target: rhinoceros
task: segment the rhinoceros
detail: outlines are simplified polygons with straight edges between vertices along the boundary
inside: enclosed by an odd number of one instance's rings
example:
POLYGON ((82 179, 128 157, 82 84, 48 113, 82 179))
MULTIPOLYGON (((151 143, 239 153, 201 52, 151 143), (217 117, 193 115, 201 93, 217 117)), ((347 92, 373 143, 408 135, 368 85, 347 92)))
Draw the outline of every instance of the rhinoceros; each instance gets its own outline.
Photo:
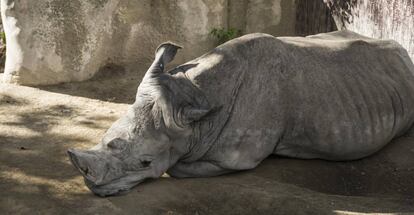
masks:
POLYGON ((109 128, 99 144, 88 150, 68 149, 70 160, 83 176, 87 187, 94 193, 100 196, 113 195, 126 192, 146 179, 159 177, 166 172, 173 177, 207 177, 254 168, 263 160, 271 154, 303 159, 322 159, 336 161, 354 160, 366 157, 378 151, 393 139, 409 131, 414 121, 414 66, 406 50, 394 41, 371 39, 349 31, 339 31, 306 37, 276 37, 260 33, 245 35, 217 47, 203 56, 165 72, 164 67, 171 61, 181 47, 171 42, 163 43, 157 48, 154 61, 146 73, 138 88, 135 101, 124 115, 109 128))

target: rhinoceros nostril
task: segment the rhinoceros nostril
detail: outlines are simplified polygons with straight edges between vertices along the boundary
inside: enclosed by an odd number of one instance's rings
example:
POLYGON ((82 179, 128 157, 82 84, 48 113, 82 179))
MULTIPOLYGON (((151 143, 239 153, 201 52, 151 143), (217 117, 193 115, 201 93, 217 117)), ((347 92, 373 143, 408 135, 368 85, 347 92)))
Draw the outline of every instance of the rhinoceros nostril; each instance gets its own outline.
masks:
POLYGON ((81 170, 85 173, 83 174, 88 175, 89 171, 89 170, 86 166, 85 168, 81 168, 81 170))

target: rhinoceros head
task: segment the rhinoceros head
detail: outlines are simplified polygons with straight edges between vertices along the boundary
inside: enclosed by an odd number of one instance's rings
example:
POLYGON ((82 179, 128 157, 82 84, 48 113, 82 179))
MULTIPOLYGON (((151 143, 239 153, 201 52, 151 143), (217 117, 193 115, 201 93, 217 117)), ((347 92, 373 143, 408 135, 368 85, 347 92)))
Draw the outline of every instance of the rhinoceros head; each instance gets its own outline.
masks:
POLYGON ((154 62, 145 75, 138 89, 135 103, 131 105, 126 113, 110 127, 102 139, 101 143, 89 150, 68 149, 68 154, 73 164, 84 177, 86 184, 91 191, 100 196, 114 195, 128 190, 148 178, 156 178, 160 176, 179 159, 179 157, 188 151, 187 141, 191 135, 194 122, 198 121, 211 110, 203 94, 199 92, 190 82, 183 77, 174 76, 163 72, 165 64, 171 61, 180 47, 172 43, 163 43, 157 49, 154 62))

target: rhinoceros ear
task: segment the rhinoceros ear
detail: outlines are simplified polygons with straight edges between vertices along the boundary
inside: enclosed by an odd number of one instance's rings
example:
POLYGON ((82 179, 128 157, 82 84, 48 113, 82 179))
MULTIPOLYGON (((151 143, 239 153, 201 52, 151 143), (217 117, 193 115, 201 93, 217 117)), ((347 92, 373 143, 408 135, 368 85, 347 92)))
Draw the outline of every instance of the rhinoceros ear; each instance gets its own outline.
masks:
POLYGON ((173 60, 178 50, 182 48, 182 47, 174 43, 170 42, 165 42, 158 46, 158 47, 155 52, 155 58, 152 64, 146 73, 144 77, 142 82, 152 81, 157 77, 164 72, 164 69, 165 65, 173 60))
POLYGON ((206 116, 212 110, 208 109, 200 109, 189 107, 187 107, 183 109, 183 113, 182 117, 183 119, 186 123, 190 123, 195 121, 199 121, 202 117, 206 116))
POLYGON ((187 124, 187 125, 193 122, 194 122, 207 119, 211 117, 221 109, 221 107, 211 108, 206 109, 200 108, 188 107, 184 107, 182 113, 182 117, 183 123, 187 124))

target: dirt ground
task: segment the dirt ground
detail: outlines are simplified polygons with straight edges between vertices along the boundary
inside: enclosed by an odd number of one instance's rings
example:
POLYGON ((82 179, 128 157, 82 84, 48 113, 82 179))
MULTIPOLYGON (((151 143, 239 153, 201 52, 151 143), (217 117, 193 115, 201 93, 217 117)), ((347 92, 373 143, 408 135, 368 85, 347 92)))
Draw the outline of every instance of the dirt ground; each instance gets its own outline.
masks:
POLYGON ((167 176, 141 184, 125 195, 116 197, 102 198, 95 196, 84 186, 82 178, 68 160, 66 150, 71 147, 87 148, 97 144, 105 130, 127 109, 127 104, 133 102, 138 81, 134 78, 102 78, 82 83, 74 83, 38 88, 7 85, 0 85, 0 191, 0 214, 190 214, 194 215, 213 214, 361 214, 414 214, 414 138, 405 137, 394 141, 374 156, 362 160, 350 162, 329 162, 318 160, 302 160, 282 158, 274 156, 267 159, 256 169, 218 177, 191 179, 175 179, 167 176))

